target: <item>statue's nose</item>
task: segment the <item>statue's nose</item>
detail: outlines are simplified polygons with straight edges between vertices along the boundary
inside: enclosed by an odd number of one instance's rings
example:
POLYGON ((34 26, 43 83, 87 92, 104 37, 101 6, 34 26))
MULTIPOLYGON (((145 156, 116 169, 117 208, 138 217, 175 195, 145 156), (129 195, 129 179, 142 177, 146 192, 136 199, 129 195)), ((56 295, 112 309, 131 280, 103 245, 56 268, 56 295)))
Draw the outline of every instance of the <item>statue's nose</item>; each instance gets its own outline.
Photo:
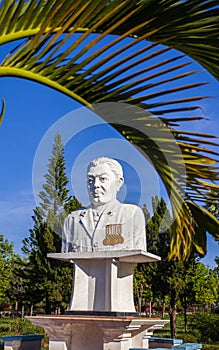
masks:
POLYGON ((95 178, 94 183, 94 188, 96 188, 100 186, 100 182, 99 178, 95 178))

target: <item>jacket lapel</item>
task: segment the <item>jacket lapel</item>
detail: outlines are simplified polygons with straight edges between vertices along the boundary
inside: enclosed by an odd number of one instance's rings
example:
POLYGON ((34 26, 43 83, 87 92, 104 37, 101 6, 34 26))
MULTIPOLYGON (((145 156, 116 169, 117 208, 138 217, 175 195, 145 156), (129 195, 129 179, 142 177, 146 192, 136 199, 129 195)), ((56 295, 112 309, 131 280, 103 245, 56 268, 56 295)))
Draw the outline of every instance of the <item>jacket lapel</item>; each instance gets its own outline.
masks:
POLYGON ((93 208, 89 207, 81 211, 79 219, 79 222, 90 239, 94 239, 95 233, 98 228, 98 232, 102 227, 103 231, 107 222, 107 217, 110 216, 114 216, 121 204, 119 201, 116 200, 106 205, 102 214, 100 214, 100 218, 96 228, 95 228, 93 216, 93 208))
POLYGON ((102 232, 102 234, 104 238, 106 224, 108 224, 116 215, 118 209, 121 205, 122 204, 118 201, 116 200, 106 205, 103 212, 100 214, 100 218, 96 227, 93 232, 93 238, 94 238, 96 231, 97 233, 100 229, 102 232))
POLYGON ((94 224, 92 210, 90 209, 84 209, 80 214, 79 222, 80 224, 84 229, 86 233, 89 237, 91 239, 93 235, 94 229, 95 229, 94 224))

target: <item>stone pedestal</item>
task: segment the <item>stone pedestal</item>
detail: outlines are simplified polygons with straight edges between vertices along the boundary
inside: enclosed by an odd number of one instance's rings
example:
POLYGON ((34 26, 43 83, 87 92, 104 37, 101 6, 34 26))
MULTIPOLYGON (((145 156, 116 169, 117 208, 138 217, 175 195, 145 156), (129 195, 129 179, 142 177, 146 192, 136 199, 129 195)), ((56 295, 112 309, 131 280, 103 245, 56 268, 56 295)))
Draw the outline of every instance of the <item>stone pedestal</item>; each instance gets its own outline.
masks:
POLYGON ((167 322, 159 319, 138 318, 135 310, 133 298, 133 276, 135 264, 161 260, 158 256, 139 250, 115 250, 109 251, 80 252, 48 254, 48 257, 74 263, 73 288, 70 306, 70 310, 65 315, 59 316, 41 316, 27 317, 34 324, 43 327, 50 339, 50 350, 128 350, 131 348, 148 348, 148 339, 154 329, 161 327, 167 322))
POLYGON ((115 312, 136 313, 133 298, 133 279, 134 269, 137 263, 151 262, 160 260, 161 259, 157 256, 141 250, 115 251, 76 252, 72 253, 58 253, 48 254, 48 257, 68 261, 74 263, 73 287, 70 305, 70 310, 79 311, 94 311, 115 312))
POLYGON ((51 316, 39 316, 27 317, 32 323, 43 328, 48 335, 50 340, 49 346, 49 350, 128 350, 131 348, 148 348, 148 340, 154 329, 163 327, 167 321, 154 318, 152 319, 144 318, 101 316, 75 316, 71 315, 51 316))

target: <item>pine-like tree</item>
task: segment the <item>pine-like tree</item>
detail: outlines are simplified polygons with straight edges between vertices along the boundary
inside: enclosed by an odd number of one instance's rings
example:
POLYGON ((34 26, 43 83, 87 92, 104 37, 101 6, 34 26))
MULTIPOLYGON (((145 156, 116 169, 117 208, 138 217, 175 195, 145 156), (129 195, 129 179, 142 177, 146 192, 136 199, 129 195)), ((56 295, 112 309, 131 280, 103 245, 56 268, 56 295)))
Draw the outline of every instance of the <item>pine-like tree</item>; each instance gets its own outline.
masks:
POLYGON ((65 308, 70 299, 72 275, 72 268, 69 264, 56 260, 47 258, 47 253, 60 252, 61 248, 61 236, 62 228, 65 216, 71 211, 82 206, 75 197, 69 197, 69 190, 67 189, 68 179, 66 175, 66 170, 64 154, 64 147, 62 143, 61 136, 57 133, 52 150, 52 154, 49 161, 47 174, 45 176, 46 180, 42 190, 39 194, 41 201, 39 206, 35 208, 33 217, 34 225, 30 232, 29 238, 25 238, 23 242, 23 251, 28 257, 29 262, 25 268, 26 278, 29 283, 28 294, 30 304, 35 304, 43 301, 45 304, 45 312, 50 314, 53 309, 60 310, 60 308, 65 308))

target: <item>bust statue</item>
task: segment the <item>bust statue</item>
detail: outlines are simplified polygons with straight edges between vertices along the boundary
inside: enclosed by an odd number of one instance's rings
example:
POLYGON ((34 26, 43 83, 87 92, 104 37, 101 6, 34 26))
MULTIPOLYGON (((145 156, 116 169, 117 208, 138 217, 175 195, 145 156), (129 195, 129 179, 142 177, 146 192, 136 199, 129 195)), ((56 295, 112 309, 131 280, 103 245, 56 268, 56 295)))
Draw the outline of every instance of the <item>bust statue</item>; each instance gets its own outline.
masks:
POLYGON ((146 244, 145 221, 143 212, 137 205, 121 203, 117 200, 117 193, 120 189, 124 181, 123 174, 123 170, 119 162, 113 159, 105 157, 100 157, 90 162, 87 171, 87 184, 90 201, 90 205, 86 208, 82 208, 69 214, 65 220, 63 229, 62 252, 85 252, 115 250, 127 250, 140 249, 146 251, 146 244))

